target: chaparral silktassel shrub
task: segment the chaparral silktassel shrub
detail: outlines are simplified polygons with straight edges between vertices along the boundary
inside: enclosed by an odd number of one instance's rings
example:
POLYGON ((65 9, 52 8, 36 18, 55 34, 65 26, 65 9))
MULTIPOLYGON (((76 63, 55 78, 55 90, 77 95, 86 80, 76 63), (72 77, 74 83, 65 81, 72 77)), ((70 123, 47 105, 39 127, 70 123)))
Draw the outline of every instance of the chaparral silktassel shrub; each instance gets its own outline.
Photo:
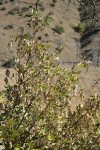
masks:
POLYGON ((14 67, 14 75, 8 69, 6 72, 5 84, 6 83, 4 94, 5 96, 5 103, 2 103, 1 116, 1 125, 0 138, 1 144, 4 150, 68 150, 95 150, 99 148, 100 128, 99 130, 100 120, 99 116, 100 110, 100 99, 99 95, 90 96, 86 101, 84 105, 78 105, 74 111, 71 110, 71 100, 73 99, 82 98, 82 91, 76 89, 78 88, 79 80, 77 76, 80 72, 80 67, 83 66, 83 67, 87 65, 85 62, 77 66, 72 68, 71 71, 67 71, 67 70, 55 65, 55 62, 58 57, 56 54, 49 54, 48 51, 50 45, 45 44, 38 40, 36 34, 42 30, 43 30, 45 26, 49 24, 51 17, 47 16, 42 19, 39 17, 37 9, 36 10, 32 10, 30 23, 29 21, 28 25, 29 25, 33 35, 31 36, 23 30, 16 38, 15 41, 17 45, 17 56, 15 60, 16 63, 14 67), (11 79, 14 85, 10 84, 11 79))

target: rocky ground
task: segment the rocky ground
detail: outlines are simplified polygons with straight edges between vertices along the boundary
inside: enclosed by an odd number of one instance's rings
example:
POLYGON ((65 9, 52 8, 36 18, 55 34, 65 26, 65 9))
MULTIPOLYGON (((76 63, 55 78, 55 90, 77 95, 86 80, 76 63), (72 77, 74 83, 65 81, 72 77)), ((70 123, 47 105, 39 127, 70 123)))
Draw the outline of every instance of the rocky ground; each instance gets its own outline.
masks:
POLYGON ((84 11, 80 11, 81 21, 84 22, 85 26, 85 31, 83 35, 80 39, 81 45, 81 50, 83 57, 88 58, 91 62, 92 60, 93 65, 98 66, 100 66, 100 41, 99 43, 100 39, 100 1, 98 0, 97 0, 95 4, 94 5, 92 4, 86 7, 87 11, 86 13, 85 9, 82 9, 83 6, 81 5, 79 9, 84 11))

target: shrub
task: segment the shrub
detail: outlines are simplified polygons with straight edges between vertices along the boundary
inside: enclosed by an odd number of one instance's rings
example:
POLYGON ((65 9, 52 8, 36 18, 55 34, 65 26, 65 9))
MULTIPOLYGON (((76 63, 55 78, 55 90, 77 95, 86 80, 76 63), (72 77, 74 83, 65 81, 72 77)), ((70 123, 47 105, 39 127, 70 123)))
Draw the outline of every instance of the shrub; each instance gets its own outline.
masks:
POLYGON ((11 15, 16 15, 16 13, 15 9, 13 9, 9 11, 8 14, 11 15))
POLYGON ((56 48, 56 53, 61 53, 64 49, 65 48, 61 45, 56 48))
POLYGON ((0 9, 2 11, 6 10, 6 7, 3 7, 1 8, 0 9))
POLYGON ((92 96, 88 98, 83 107, 82 105, 77 106, 75 111, 71 111, 71 102, 72 98, 82 97, 82 91, 78 90, 78 86, 79 80, 77 76, 80 72, 80 67, 84 66, 88 67, 86 62, 78 64, 78 67, 73 67, 70 72, 64 69, 59 66, 55 66, 55 60, 58 59, 58 56, 47 53, 50 46, 37 41, 35 37, 36 33, 44 28, 49 22, 51 18, 47 16, 42 20, 38 15, 37 11, 32 10, 32 17, 31 15, 32 23, 30 20, 30 26, 33 27, 33 37, 23 31, 20 35, 17 36, 15 40, 17 45, 17 54, 15 70, 15 74, 11 74, 9 70, 6 71, 6 76, 5 81, 6 85, 6 89, 4 92, 6 99, 2 106, 1 119, 1 138, 0 140, 5 150, 54 150, 86 150, 95 149, 99 147, 99 110, 100 100, 98 95, 92 96), (13 85, 9 84, 9 80, 13 80, 13 85))
POLYGON ((51 8, 52 7, 55 7, 55 3, 50 3, 51 8))
POLYGON ((48 36, 50 35, 47 33, 45 33, 46 38, 48 36))
POLYGON ((39 9, 42 11, 46 10, 45 9, 45 7, 42 3, 39 5, 39 9))
POLYGON ((56 25, 53 29, 56 33, 61 34, 64 32, 64 28, 62 26, 56 25))
POLYGON ((29 8, 32 8, 34 6, 31 4, 30 3, 29 8))
POLYGON ((63 24, 62 20, 61 22, 60 20, 60 24, 63 24))
POLYGON ((54 13, 55 12, 51 11, 50 10, 49 15, 54 15, 54 13))
POLYGON ((15 66, 15 60, 12 58, 11 58, 6 62, 2 65, 2 66, 6 68, 11 68, 15 66))
POLYGON ((1 5, 4 3, 1 1, 0 4, 1 5))
POLYGON ((11 24, 7 25, 3 28, 6 30, 11 29, 13 29, 13 25, 11 24))
POLYGON ((10 15, 14 15, 19 14, 17 15, 22 16, 23 14, 24 13, 28 11, 29 9, 29 7, 23 7, 20 9, 17 7, 14 8, 7 13, 10 15))
POLYGON ((6 0, 5 3, 8 3, 8 1, 6 0))
POLYGON ((39 35, 38 40, 42 40, 42 37, 40 36, 39 35))
POLYGON ((75 31, 81 33, 79 34, 83 34, 85 30, 85 24, 81 22, 82 23, 79 23, 77 27, 74 27, 74 29, 75 31))
POLYGON ((53 3, 56 3, 58 1, 56 0, 52 0, 53 3))
POLYGON ((21 10, 22 14, 24 12, 27 12, 29 9, 29 7, 22 7, 21 10))

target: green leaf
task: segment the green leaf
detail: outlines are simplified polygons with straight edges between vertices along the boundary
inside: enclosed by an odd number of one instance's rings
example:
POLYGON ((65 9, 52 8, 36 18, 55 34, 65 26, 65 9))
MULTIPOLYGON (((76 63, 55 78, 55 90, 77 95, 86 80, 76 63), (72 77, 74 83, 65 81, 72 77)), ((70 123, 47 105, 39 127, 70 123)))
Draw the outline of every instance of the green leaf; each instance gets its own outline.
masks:
POLYGON ((33 64, 31 63, 29 63, 28 67, 30 70, 33 66, 33 64))
POLYGON ((74 73, 79 74, 82 73, 80 72, 82 71, 78 71, 74 73))
POLYGON ((16 130, 13 130, 12 133, 11 137, 12 139, 16 138, 19 134, 20 133, 16 130))
POLYGON ((38 12, 36 10, 32 9, 32 16, 37 17, 38 16, 38 12))
POLYGON ((49 141, 53 141, 54 140, 54 136, 49 133, 47 138, 48 138, 49 141))
POLYGON ((20 148, 19 147, 15 147, 14 150, 20 150, 20 148))
POLYGON ((81 22, 82 23, 79 23, 78 27, 81 32, 83 32, 85 29, 85 24, 81 22))
POLYGON ((44 21, 46 25, 50 25, 49 24, 52 19, 52 17, 48 15, 48 16, 45 17, 44 21))
POLYGON ((14 120, 10 119, 7 124, 9 125, 13 125, 14 124, 14 120))

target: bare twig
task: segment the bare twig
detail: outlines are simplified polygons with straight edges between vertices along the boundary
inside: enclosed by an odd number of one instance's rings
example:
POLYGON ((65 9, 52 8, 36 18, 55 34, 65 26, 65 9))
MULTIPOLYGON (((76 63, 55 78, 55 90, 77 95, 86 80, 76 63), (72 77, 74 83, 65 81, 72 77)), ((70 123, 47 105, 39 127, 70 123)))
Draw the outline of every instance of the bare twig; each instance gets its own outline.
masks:
POLYGON ((35 5, 35 10, 38 11, 38 5, 40 0, 37 0, 36 4, 35 5))

